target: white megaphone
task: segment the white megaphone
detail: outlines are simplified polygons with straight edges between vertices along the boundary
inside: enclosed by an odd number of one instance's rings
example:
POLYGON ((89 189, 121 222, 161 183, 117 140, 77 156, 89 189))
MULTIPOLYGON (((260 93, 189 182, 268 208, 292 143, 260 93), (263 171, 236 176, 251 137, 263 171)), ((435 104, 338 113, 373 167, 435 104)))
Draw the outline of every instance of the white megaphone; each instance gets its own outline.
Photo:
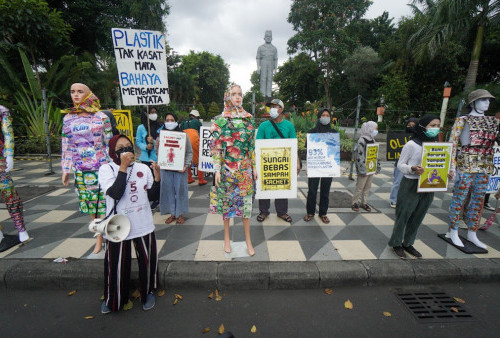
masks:
POLYGON ((104 220, 100 219, 96 219, 91 222, 88 227, 90 232, 99 233, 105 235, 110 241, 115 242, 121 242, 127 237, 130 232, 130 222, 127 216, 116 214, 109 218, 104 220))

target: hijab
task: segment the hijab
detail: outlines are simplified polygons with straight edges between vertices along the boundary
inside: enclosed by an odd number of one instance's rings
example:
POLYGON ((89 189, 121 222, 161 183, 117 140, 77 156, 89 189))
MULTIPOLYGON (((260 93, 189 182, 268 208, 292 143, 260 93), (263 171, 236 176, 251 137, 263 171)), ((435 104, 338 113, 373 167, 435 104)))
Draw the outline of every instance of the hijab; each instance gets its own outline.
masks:
POLYGON ((112 137, 109 142, 109 155, 115 164, 120 165, 121 163, 121 161, 115 151, 116 145, 119 139, 123 137, 130 141, 131 145, 132 143, 131 141, 127 136, 123 135, 116 135, 112 137))
POLYGON ((336 130, 331 127, 331 112, 326 108, 321 108, 317 115, 317 121, 315 127, 310 130, 309 133, 322 133, 337 132, 336 130), (320 119, 322 115, 325 111, 329 113, 330 119, 330 124, 326 125, 321 124, 320 119))
MULTIPOLYGON (((178 118, 176 114, 172 112, 167 112, 165 116, 165 121, 166 119, 166 117, 170 115, 174 118, 175 122, 178 122, 178 118)), ((170 131, 181 131, 181 128, 180 130, 179 125, 176 125, 178 126, 170 131)), ((167 130, 164 124, 163 124, 161 128, 165 130, 167 130)))
MULTIPOLYGON (((158 136, 158 131, 161 127, 163 125, 157 121, 159 120, 154 121, 150 120, 149 121, 151 135, 155 140, 158 136)), ((146 111, 145 111, 141 113, 141 124, 145 126, 146 132, 148 129, 148 115, 146 111)), ((150 108, 150 113, 151 111, 154 108, 150 108)))
POLYGON ((432 120, 436 119, 440 120, 441 119, 437 116, 433 114, 425 114, 419 121, 416 125, 414 129, 414 136, 412 140, 419 145, 422 145, 422 142, 432 142, 436 141, 437 137, 432 138, 425 135, 426 127, 432 120))
POLYGON ((406 126, 411 122, 413 122, 415 126, 410 128, 406 127, 405 126, 405 131, 409 133, 414 133, 414 129, 416 125, 417 126, 419 121, 418 118, 412 117, 411 117, 407 120, 406 125, 406 126))
POLYGON ((101 110, 101 108, 100 101, 96 95, 91 92, 90 93, 85 99, 84 99, 82 103, 79 104, 75 104, 73 108, 67 110, 68 113, 78 113, 84 111, 88 112, 89 113, 95 113, 101 110))
POLYGON ((371 132, 378 126, 376 122, 372 121, 368 121, 364 123, 363 123, 361 127, 361 137, 365 138, 368 141, 373 141, 373 136, 372 138, 371 132))
POLYGON ((237 84, 233 83, 231 83, 227 89, 224 95, 224 111, 222 112, 222 116, 226 118, 247 118, 252 117, 252 115, 245 111, 243 107, 241 105, 239 106, 234 106, 231 100, 231 89, 236 86, 241 88, 241 86, 237 84))

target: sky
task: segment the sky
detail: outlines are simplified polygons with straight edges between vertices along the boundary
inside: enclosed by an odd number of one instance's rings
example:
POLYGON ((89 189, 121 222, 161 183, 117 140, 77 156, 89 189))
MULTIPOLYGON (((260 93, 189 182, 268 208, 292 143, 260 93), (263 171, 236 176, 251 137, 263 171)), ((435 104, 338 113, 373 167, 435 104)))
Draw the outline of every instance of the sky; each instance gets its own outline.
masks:
MULTIPOLYGON (((230 74, 230 81, 240 84, 244 92, 251 88, 250 79, 251 73, 256 70, 256 53, 259 46, 264 43, 264 34, 266 30, 272 30, 273 38, 272 43, 278 50, 278 66, 282 64, 288 59, 287 48, 287 40, 295 34, 287 20, 292 0, 169 0, 170 13, 166 19, 167 29, 167 40, 170 46, 179 54, 187 54, 192 50, 196 52, 207 51, 216 55, 220 55, 229 66, 230 74)), ((372 0, 373 3, 364 17, 374 18, 382 14, 384 10, 389 12, 389 16, 395 18, 394 23, 401 17, 412 13, 407 3, 411 0, 372 0)))

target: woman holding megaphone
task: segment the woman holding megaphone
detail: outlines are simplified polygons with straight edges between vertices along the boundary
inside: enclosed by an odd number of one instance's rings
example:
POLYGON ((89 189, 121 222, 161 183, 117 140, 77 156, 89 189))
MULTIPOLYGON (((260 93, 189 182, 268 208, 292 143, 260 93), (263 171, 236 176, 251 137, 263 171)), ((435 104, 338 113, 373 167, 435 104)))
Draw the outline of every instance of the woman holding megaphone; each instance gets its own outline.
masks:
POLYGON ((115 242, 104 233, 104 237, 107 241, 105 257, 104 281, 105 279, 104 300, 101 306, 101 312, 104 314, 117 311, 129 301, 129 286, 131 270, 131 247, 133 242, 138 258, 140 285, 140 295, 144 310, 148 310, 155 306, 155 299, 154 292, 158 285, 157 264, 157 250, 154 229, 153 216, 149 203, 159 199, 160 183, 160 173, 159 166, 153 161, 151 166, 153 174, 146 164, 135 162, 134 148, 130 140, 125 135, 116 135, 109 141, 109 153, 113 162, 102 166, 99 170, 99 183, 106 196, 107 209, 106 214, 108 218, 116 214, 125 215, 130 220, 130 231, 127 237, 121 242, 115 242))

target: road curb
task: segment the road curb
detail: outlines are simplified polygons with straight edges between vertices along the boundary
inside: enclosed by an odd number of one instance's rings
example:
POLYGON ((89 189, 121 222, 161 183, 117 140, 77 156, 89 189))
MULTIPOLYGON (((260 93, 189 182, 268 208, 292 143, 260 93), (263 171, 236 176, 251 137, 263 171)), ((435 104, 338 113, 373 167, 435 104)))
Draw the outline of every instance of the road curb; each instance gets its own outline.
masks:
MULTIPOLYGON (((346 261, 293 262, 222 262, 162 261, 158 263, 160 286, 167 288, 201 288, 209 290, 217 287, 221 290, 232 289, 306 289, 347 286, 434 284, 444 282, 470 281, 481 282, 500 281, 500 259, 485 259, 473 258, 458 260, 382 260, 346 261)), ((65 264, 46 259, 1 259, 0 264, 0 289, 101 289, 103 285, 103 262, 99 260, 71 260, 65 264)), ((132 278, 136 284, 138 276, 136 264, 133 263, 132 278)))

